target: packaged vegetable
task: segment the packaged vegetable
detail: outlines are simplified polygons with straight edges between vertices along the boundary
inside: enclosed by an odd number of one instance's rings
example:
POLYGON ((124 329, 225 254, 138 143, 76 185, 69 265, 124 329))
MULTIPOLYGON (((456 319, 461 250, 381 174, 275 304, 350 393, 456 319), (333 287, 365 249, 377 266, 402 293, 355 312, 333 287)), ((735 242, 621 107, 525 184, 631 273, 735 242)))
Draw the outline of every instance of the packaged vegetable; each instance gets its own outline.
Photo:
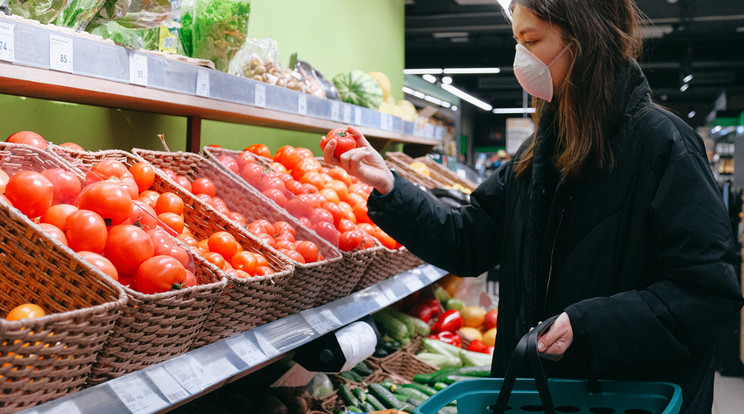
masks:
POLYGON ((247 38, 248 24, 250 12, 250 0, 195 0, 195 12, 186 11, 182 16, 181 22, 182 28, 181 34, 185 46, 187 46, 186 36, 191 35, 191 42, 185 50, 191 49, 191 57, 210 60, 215 63, 216 69, 226 72, 230 62, 247 38))
POLYGON ((45 24, 53 22, 64 9, 69 5, 71 0, 9 0, 8 5, 13 14, 28 19, 36 20, 45 24))
POLYGON ((84 30, 98 12, 105 2, 105 0, 72 0, 66 8, 57 17, 54 22, 55 25, 72 28, 78 31, 84 30))
POLYGON ((382 100, 382 89, 375 79, 363 71, 357 70, 338 74, 334 76, 333 81, 338 91, 339 97, 344 102, 377 110, 382 100))
POLYGON ((327 374, 318 372, 314 374, 312 379, 310 381, 305 387, 313 398, 321 399, 327 396, 332 394, 334 390, 330 379, 327 374))

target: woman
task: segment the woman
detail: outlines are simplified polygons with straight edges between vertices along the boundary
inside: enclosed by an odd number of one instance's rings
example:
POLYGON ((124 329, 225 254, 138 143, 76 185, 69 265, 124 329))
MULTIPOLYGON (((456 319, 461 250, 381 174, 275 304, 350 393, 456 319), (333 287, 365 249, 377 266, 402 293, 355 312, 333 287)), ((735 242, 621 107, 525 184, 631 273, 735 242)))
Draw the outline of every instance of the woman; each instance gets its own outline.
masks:
POLYGON ((453 211, 386 169, 381 157, 354 128, 359 147, 334 159, 335 142, 331 139, 324 151, 326 162, 339 165, 376 189, 367 203, 371 219, 420 258, 460 276, 478 275, 499 263, 501 268, 498 332, 492 370, 495 376, 502 376, 517 340, 540 321, 559 313, 559 319, 538 342, 543 354, 557 361, 545 364, 550 376, 666 381, 681 385, 683 392, 683 413, 711 412, 713 392, 715 338, 724 324, 735 318, 743 302, 734 272, 734 244, 727 214, 709 166, 701 139, 679 118, 651 102, 649 84, 635 60, 641 47, 638 13, 633 0, 514 0, 511 7, 516 45, 515 73, 522 86, 534 96, 536 130, 515 155, 472 193, 472 205, 453 211))

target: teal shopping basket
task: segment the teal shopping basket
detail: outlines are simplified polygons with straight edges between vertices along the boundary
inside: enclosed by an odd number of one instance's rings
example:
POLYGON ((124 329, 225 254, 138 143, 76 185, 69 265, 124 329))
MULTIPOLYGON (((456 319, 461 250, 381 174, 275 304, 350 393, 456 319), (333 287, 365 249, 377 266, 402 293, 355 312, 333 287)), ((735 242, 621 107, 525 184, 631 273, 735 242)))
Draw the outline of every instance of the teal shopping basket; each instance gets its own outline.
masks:
POLYGON ((597 381, 566 379, 546 379, 537 351, 537 339, 558 317, 552 317, 524 336, 515 350, 504 378, 483 378, 456 382, 426 400, 415 409, 414 414, 435 414, 450 403, 456 400, 458 414, 544 413, 617 414, 678 414, 682 403, 681 388, 675 384, 660 382, 612 381, 597 381), (526 359, 529 364, 535 379, 516 378, 516 372, 526 359))

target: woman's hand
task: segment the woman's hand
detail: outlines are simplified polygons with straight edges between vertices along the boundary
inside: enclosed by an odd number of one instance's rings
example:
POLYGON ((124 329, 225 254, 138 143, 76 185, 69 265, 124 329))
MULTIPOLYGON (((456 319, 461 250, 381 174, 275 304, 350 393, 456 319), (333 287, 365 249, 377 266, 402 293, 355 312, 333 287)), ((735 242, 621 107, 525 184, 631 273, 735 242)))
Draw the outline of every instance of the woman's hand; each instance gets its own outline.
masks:
POLYGON ((543 357, 550 360, 556 361, 560 359, 572 343, 573 339, 573 333, 571 324, 567 313, 563 312, 559 316, 548 330, 538 340, 538 350, 543 357))
POLYGON ((353 149, 341 154, 340 158, 335 157, 333 153, 337 143, 335 138, 332 138, 328 141, 324 150, 324 160, 327 164, 340 166, 350 174, 358 178, 363 182, 373 187, 382 194, 385 194, 392 190, 394 183, 394 177, 392 173, 386 165, 382 157, 369 143, 360 131, 350 125, 347 129, 348 133, 355 139, 357 148, 353 149))

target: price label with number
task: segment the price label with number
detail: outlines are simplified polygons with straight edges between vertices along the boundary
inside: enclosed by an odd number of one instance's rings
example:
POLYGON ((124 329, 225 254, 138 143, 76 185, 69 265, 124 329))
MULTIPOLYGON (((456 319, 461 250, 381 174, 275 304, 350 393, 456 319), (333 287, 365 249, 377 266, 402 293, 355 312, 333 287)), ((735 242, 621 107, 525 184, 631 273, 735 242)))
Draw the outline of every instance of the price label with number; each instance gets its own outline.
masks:
POLYGON ((82 414, 79 408, 74 402, 70 401, 65 401, 44 412, 44 414, 82 414))
POLYGON ((266 86, 263 84, 258 83, 255 87, 255 94, 254 98, 255 98, 254 102, 255 106, 264 108, 265 106, 266 108, 266 86))
POLYGON ((204 371, 202 378, 202 384, 205 388, 218 382, 226 379, 238 372, 237 368, 229 362, 226 358, 222 357, 203 365, 204 371))
POLYGON ((203 371, 203 367, 198 362, 188 355, 174 360, 166 364, 165 367, 166 371, 184 388, 191 394, 196 394, 202 391, 202 387, 198 375, 203 371))
POLYGON ((254 333, 257 342, 259 346, 264 353, 267 357, 271 358, 280 354, 280 353, 263 335, 259 330, 255 330, 254 333))
POLYGON ((429 280, 431 282, 433 282, 437 280, 441 277, 440 273, 431 266, 424 266, 423 268, 423 272, 429 280))
POLYGON ((130 83, 143 86, 147 86, 148 82, 148 75, 147 56, 140 54, 132 53, 129 60, 130 64, 130 83))
POLYGON ((412 292, 418 291, 420 289, 425 285, 416 274, 412 274, 408 273, 410 274, 403 275, 402 281, 405 286, 412 292))
POLYGON ((245 363, 251 367, 253 367, 267 360, 267 358, 256 342, 246 335, 240 335, 227 339, 227 344, 245 363))
POLYGON ((335 101, 331 101, 331 119, 334 120, 340 120, 340 106, 339 102, 335 101))
POLYGON ((196 95, 206 97, 210 97, 210 87, 209 72, 206 70, 198 70, 197 74, 196 91, 196 95))
POLYGON ((50 69, 73 73, 73 39, 61 36, 50 34, 50 69))
POLYGON ((162 368, 160 367, 145 371, 148 377, 153 381, 170 403, 172 403, 188 398, 189 394, 175 379, 162 368))
POLYGON ((166 407, 168 403, 155 393, 150 386, 137 376, 126 376, 110 381, 108 384, 114 391, 117 396, 127 407, 133 414, 145 413, 149 413, 157 411, 162 408, 166 407))
POLYGON ((361 108, 357 107, 355 107, 354 110, 354 124, 357 125, 361 125, 362 123, 362 112, 361 108))
POLYGON ((4 61, 14 62, 14 34, 15 24, 10 22, 0 21, 0 60, 6 60, 4 61))
POLYGON ((303 93, 300 93, 298 97, 298 114, 303 115, 307 115, 307 95, 303 93))
POLYGON ((387 298, 387 297, 384 292, 384 291, 381 287, 377 287, 379 288, 373 290, 371 294, 373 299, 377 305, 381 308, 385 307, 389 304, 391 303, 387 298))

